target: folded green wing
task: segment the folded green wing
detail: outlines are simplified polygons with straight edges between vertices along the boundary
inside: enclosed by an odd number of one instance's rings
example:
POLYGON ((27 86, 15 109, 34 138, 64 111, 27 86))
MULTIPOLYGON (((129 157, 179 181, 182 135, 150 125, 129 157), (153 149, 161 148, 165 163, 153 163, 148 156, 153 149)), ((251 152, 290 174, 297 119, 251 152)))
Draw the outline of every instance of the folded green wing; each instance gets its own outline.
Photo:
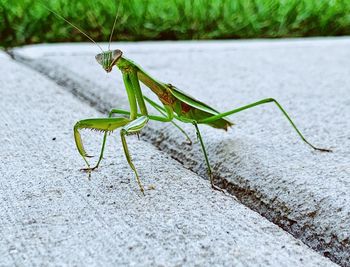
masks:
POLYGON ((215 115, 219 114, 219 112, 206 104, 198 100, 184 92, 175 87, 171 85, 170 84, 171 93, 178 99, 191 106, 204 111, 212 114, 215 115))
MULTIPOLYGON (((193 118, 196 119, 202 119, 217 115, 221 113, 204 103, 198 100, 184 92, 175 87, 171 85, 168 85, 169 88, 172 95, 176 98, 190 106, 195 108, 198 109, 197 114, 199 118, 193 118)), ((210 123, 205 123, 213 127, 227 130, 227 128, 233 125, 233 123, 227 119, 223 118, 222 118, 210 123)))

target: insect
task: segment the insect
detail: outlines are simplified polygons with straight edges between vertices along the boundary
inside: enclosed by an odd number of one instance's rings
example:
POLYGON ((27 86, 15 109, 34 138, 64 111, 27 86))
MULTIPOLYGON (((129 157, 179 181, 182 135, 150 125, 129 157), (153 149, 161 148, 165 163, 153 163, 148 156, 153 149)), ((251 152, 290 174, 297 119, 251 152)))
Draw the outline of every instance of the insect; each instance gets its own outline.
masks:
POLYGON ((77 122, 74 127, 74 136, 76 145, 79 152, 86 164, 88 168, 81 169, 89 173, 98 168, 103 157, 108 132, 120 129, 120 135, 125 156, 128 163, 135 175, 140 190, 144 195, 144 188, 142 184, 137 170, 131 158, 126 138, 127 135, 140 133, 150 120, 166 123, 172 123, 190 140, 186 133, 174 120, 193 125, 203 152, 209 178, 213 189, 222 190, 215 185, 209 160, 200 130, 198 124, 204 124, 219 129, 226 130, 234 124, 227 117, 227 116, 261 105, 269 103, 274 103, 282 113, 302 140, 311 147, 316 150, 326 152, 332 152, 329 149, 317 148, 307 141, 290 117, 280 104, 274 98, 268 98, 221 113, 215 109, 187 94, 171 84, 159 81, 151 76, 138 65, 125 57, 120 49, 110 50, 111 41, 118 14, 116 16, 110 36, 108 51, 104 51, 93 39, 77 27, 55 12, 49 9, 49 10, 78 30, 99 47, 103 51, 95 56, 96 60, 103 68, 109 74, 115 65, 121 72, 131 110, 112 109, 109 113, 108 118, 97 118, 85 119, 77 122), (87 159, 89 156, 85 151, 79 130, 90 129, 104 132, 103 141, 99 158, 95 166, 91 167, 87 159), (141 88, 140 83, 144 84, 148 88, 157 96, 161 104, 155 102, 143 95, 141 88), (155 108, 159 112, 159 116, 148 113, 147 104, 155 108), (122 115, 117 118, 113 115, 122 115))

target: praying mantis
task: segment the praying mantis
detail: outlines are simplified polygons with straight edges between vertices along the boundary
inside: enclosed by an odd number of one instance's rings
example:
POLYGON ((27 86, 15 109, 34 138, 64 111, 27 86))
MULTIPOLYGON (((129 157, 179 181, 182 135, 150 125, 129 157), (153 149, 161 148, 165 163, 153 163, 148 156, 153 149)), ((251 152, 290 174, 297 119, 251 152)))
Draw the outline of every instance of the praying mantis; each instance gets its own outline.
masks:
POLYGON ((161 82, 154 78, 135 63, 124 56, 122 51, 118 49, 113 50, 109 49, 118 14, 114 22, 109 41, 108 51, 104 51, 93 39, 76 26, 55 12, 47 8, 50 11, 68 23, 79 31, 99 47, 102 52, 96 55, 96 60, 108 74, 111 72, 114 66, 118 68, 122 74, 123 80, 129 103, 130 110, 112 109, 109 113, 108 118, 94 118, 81 120, 76 123, 74 127, 74 137, 77 149, 88 167, 81 170, 90 173, 94 170, 98 168, 103 157, 107 136, 109 132, 120 129, 120 136, 125 156, 128 163, 135 175, 140 190, 144 195, 144 188, 142 184, 137 170, 130 155, 128 146, 126 136, 132 134, 139 134, 141 130, 145 127, 150 120, 165 123, 171 123, 175 126, 190 140, 187 134, 174 120, 184 123, 189 123, 194 126, 204 157, 210 182, 213 189, 222 190, 215 185, 212 170, 201 133, 198 124, 204 124, 219 129, 226 130, 234 124, 227 117, 227 116, 258 106, 269 103, 274 103, 289 122, 292 127, 303 141, 315 150, 326 152, 331 152, 331 149, 318 148, 311 144, 303 135, 290 117, 281 105, 273 98, 268 98, 221 113, 215 109, 180 90, 172 84, 161 82), (87 159, 89 156, 85 150, 80 133, 80 129, 88 129, 100 131, 104 133, 100 155, 95 167, 91 167, 87 159), (157 96, 161 104, 157 103, 143 95, 141 87, 141 82, 157 96), (159 116, 148 113, 147 104, 159 112, 159 116), (122 115, 117 118, 113 115, 122 115))

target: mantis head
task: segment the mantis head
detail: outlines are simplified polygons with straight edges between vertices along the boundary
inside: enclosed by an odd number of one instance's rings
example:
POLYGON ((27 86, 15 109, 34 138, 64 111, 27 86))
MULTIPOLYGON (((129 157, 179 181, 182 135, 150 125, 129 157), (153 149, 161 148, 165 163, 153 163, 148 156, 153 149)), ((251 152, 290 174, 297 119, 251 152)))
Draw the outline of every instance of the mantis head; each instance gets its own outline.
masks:
POLYGON ((118 60, 122 55, 122 51, 117 49, 118 50, 109 51, 100 53, 95 56, 96 61, 100 64, 107 73, 111 71, 113 66, 115 65, 118 60))

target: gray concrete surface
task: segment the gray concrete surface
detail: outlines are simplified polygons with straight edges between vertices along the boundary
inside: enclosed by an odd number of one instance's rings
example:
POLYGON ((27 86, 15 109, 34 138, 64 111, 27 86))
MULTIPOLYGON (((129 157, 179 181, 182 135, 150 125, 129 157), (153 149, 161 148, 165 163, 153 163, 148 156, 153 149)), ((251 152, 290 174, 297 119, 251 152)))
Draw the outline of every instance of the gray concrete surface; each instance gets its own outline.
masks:
MULTIPOLYGON (((104 166, 88 180, 86 175, 77 170, 84 165, 75 148, 71 128, 78 119, 102 115, 38 73, 9 59, 0 58, 0 112, 3 124, 0 130, 1 154, 0 175, 0 266, 218 266, 337 266, 328 259, 319 255, 280 228, 236 201, 232 196, 211 190, 208 183, 150 144, 132 137, 128 138, 133 157, 147 189, 145 198, 141 196, 133 176, 122 154, 121 144, 115 134, 110 137, 104 166)), ((97 151, 102 137, 88 131, 83 133, 89 151, 97 151)))
POLYGON ((10 56, 6 53, 2 51, 0 51, 0 59, 8 59, 9 57, 10 56))
MULTIPOLYGON (((115 44, 111 47, 123 49, 126 56, 137 62, 152 75, 163 81, 169 82, 222 111, 228 110, 267 97, 275 97, 285 107, 307 138, 316 145, 332 148, 335 152, 328 154, 311 151, 296 135, 276 107, 269 105, 231 116, 236 125, 227 133, 202 126, 203 134, 217 178, 223 186, 236 195, 242 202, 284 228, 310 246, 344 266, 350 266, 350 243, 349 234, 350 214, 349 201, 350 147, 349 124, 350 84, 349 51, 350 39, 346 38, 269 41, 180 42, 125 44, 115 44)), ((94 54, 99 51, 92 45, 45 45, 24 47, 15 50, 18 59, 49 76, 100 110, 105 111, 113 107, 126 108, 127 102, 120 75, 117 70, 107 75, 94 60, 94 54)), ((143 139, 150 141, 159 148, 178 160, 186 167, 205 177, 205 165, 198 143, 191 147, 184 144, 183 137, 170 125, 152 123, 144 133, 143 139)), ((184 127, 193 132, 192 127, 184 127)), ((145 94, 149 95, 149 91, 145 89, 145 94)))

